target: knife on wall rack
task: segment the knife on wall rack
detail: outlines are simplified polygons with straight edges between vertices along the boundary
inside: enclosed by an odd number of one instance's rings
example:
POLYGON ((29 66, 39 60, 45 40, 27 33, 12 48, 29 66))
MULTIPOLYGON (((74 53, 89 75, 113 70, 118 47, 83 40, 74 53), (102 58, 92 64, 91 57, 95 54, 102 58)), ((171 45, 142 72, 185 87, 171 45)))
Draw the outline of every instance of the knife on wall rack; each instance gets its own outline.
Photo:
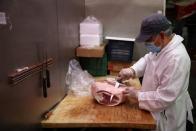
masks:
MULTIPOLYGON (((51 85, 50 80, 50 72, 48 68, 48 64, 46 62, 45 66, 46 64, 45 70, 46 76, 46 80, 47 88, 50 88, 51 85)), ((47 49, 47 47, 45 53, 46 61, 48 59, 48 55, 46 54, 48 54, 47 49)))
POLYGON ((54 62, 53 58, 48 58, 48 59, 43 61, 43 62, 38 63, 34 65, 23 66, 26 68, 22 68, 16 69, 9 74, 8 77, 8 82, 10 85, 14 85, 18 84, 28 78, 37 73, 42 72, 43 65, 46 65, 47 63, 47 68, 49 68, 54 62))
MULTIPOLYGON (((48 65, 44 63, 43 65, 42 63, 42 83, 43 93, 43 97, 46 98, 47 96, 47 82, 46 69, 46 65, 48 65)), ((47 51, 46 50, 46 46, 43 46, 43 60, 46 60, 46 55, 47 51)))

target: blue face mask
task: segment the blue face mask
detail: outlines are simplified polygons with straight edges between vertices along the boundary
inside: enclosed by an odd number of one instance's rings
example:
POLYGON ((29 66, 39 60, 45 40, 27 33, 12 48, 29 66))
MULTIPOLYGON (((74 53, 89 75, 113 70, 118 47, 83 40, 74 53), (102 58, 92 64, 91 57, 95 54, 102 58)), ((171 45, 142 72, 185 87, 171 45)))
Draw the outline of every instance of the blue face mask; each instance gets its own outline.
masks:
POLYGON ((161 48, 154 45, 154 43, 149 43, 145 44, 146 47, 150 52, 155 53, 159 53, 161 50, 161 48))

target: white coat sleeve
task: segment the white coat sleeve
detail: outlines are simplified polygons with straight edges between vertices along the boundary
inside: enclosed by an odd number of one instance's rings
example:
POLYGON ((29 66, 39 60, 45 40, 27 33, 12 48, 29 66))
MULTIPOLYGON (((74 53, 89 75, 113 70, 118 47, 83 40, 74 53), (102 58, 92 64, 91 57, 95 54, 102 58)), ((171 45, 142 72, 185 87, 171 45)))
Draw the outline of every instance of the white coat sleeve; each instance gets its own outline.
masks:
POLYGON ((170 61, 168 61, 168 65, 165 68, 161 74, 160 80, 160 84, 158 86, 157 90, 155 91, 139 92, 138 95, 139 106, 142 110, 143 109, 150 111, 161 111, 168 106, 174 102, 179 94, 184 90, 184 86, 186 83, 187 85, 186 80, 189 76, 189 68, 190 70, 189 64, 182 60, 174 59, 170 59, 170 61))
POLYGON ((150 54, 151 53, 147 54, 143 57, 139 59, 140 60, 136 62, 131 68, 133 68, 135 72, 137 77, 142 77, 144 74, 146 66, 146 64, 149 58, 149 55, 152 55, 150 54))

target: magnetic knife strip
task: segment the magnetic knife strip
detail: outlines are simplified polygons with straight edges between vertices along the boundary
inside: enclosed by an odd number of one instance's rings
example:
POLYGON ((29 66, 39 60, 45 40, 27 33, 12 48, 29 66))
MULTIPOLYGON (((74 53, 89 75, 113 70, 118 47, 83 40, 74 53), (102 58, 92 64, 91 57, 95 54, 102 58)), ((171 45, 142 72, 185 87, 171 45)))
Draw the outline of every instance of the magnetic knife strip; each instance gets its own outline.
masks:
POLYGON ((8 75, 8 83, 14 85, 20 83, 18 82, 22 82, 22 81, 36 73, 40 72, 44 70, 43 67, 47 64, 48 67, 50 67, 53 63, 54 62, 52 58, 50 58, 40 63, 34 65, 28 66, 27 66, 28 68, 22 71, 18 72, 16 70, 8 75))

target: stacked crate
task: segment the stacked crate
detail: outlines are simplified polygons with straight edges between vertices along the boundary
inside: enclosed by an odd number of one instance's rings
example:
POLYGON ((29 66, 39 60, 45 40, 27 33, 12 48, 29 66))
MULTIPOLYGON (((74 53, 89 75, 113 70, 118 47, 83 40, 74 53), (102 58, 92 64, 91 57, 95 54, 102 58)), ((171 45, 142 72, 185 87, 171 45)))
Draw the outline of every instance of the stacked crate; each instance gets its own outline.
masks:
POLYGON ((108 63, 108 68, 110 75, 118 75, 119 71, 123 68, 125 68, 129 67, 133 64, 132 60, 133 52, 134 43, 133 41, 117 40, 119 39, 115 40, 109 39, 111 40, 108 40, 107 50, 109 62, 108 63))
POLYGON ((110 75, 117 76, 118 75, 120 70, 123 68, 127 68, 133 65, 134 63, 134 61, 130 62, 116 61, 108 61, 108 70, 110 75))
POLYGON ((107 74, 107 54, 105 53, 102 57, 98 58, 100 57, 90 57, 92 58, 80 57, 79 59, 81 66, 83 69, 88 71, 91 75, 96 76, 106 76, 107 74))
POLYGON ((101 23, 95 17, 89 16, 81 23, 80 24, 80 45, 77 49, 76 47, 76 56, 79 57, 79 61, 81 66, 83 69, 83 70, 87 70, 91 75, 96 76, 103 76, 107 75, 107 55, 105 52, 105 44, 103 44, 103 27, 101 23))

